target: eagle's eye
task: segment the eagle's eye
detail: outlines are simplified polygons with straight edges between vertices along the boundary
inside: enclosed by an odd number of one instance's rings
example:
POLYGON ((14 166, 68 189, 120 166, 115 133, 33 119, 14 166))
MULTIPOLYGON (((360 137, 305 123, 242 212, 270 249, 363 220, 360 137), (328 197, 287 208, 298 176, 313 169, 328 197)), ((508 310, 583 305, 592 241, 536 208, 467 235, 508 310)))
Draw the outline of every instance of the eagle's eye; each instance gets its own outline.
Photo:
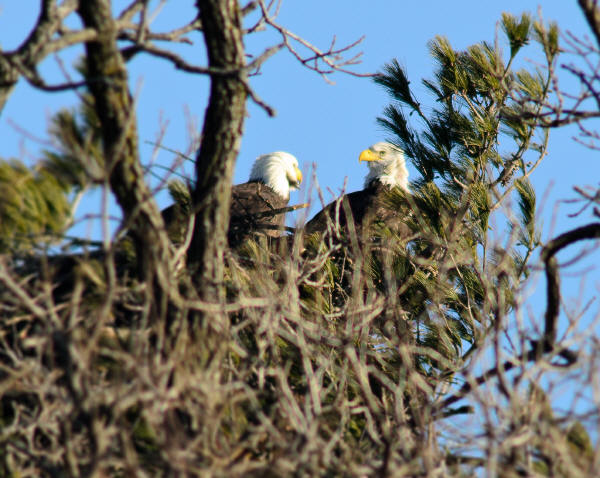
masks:
POLYGON ((385 155, 385 151, 381 150, 383 151, 379 151, 379 155, 382 159, 385 155))

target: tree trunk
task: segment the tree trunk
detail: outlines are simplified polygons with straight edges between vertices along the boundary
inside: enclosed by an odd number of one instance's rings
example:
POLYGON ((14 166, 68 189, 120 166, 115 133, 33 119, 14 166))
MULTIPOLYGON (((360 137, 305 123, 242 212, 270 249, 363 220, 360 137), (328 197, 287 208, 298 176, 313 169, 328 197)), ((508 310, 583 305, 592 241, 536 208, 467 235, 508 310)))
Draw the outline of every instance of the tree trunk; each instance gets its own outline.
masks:
POLYGON ((197 0, 196 4, 200 14, 210 67, 225 71, 211 75, 211 86, 209 103, 205 115, 201 146, 196 159, 196 185, 193 195, 196 216, 195 227, 189 259, 197 280, 201 299, 211 302, 224 300, 223 274, 224 270, 224 255, 227 239, 233 170, 239 150, 245 113, 246 89, 245 83, 246 79, 241 15, 237 0, 197 0))
MULTIPOLYGON (((152 197, 152 193, 146 182, 139 156, 135 114, 127 82, 127 70, 117 44, 117 31, 108 0, 86 0, 79 3, 78 12, 85 26, 98 32, 97 40, 86 43, 86 77, 89 82, 88 87, 93 97, 96 110, 101 123, 106 168, 111 188, 123 212, 125 224, 131 231, 136 247, 139 279, 146 281, 148 293, 152 295, 156 304, 159 297, 167 295, 152 293, 153 286, 158 283, 159 289, 166 290, 169 286, 169 242, 162 217, 152 197)), ((162 301, 161 309, 166 306, 162 301)))

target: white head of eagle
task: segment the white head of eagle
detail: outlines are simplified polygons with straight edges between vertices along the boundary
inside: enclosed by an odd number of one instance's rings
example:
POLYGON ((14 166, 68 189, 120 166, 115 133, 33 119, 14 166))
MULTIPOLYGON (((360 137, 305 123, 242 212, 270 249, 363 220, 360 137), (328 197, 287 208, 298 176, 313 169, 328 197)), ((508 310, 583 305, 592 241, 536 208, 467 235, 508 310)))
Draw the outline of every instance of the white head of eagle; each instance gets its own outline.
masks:
POLYGON ((278 151, 271 153, 259 156, 255 161, 252 167, 249 180, 252 182, 256 181, 264 183, 272 189, 285 200, 289 200, 290 190, 299 188, 302 181, 302 174, 298 167, 298 160, 291 154, 286 152, 278 151))
POLYGON ((369 169, 369 171, 365 179, 365 188, 368 188, 374 181, 378 181, 382 184, 391 187, 400 187, 408 192, 408 171, 405 163, 404 152, 399 147, 387 142, 378 142, 360 153, 359 158, 359 162, 366 161, 369 169))

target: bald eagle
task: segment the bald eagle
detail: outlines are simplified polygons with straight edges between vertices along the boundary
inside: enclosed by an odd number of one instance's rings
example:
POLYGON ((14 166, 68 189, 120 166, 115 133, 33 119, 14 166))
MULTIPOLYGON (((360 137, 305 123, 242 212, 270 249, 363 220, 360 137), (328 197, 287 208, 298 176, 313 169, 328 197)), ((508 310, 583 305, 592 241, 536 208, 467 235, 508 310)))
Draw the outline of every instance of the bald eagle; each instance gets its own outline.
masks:
MULTIPOLYGON (((253 164, 248 182, 232 186, 232 197, 228 238, 229 245, 233 248, 237 247, 252 234, 258 233, 273 237, 279 236, 284 228, 285 218, 285 208, 289 202, 290 191, 298 188, 302 181, 302 174, 298 166, 298 161, 292 154, 281 151, 271 153, 259 156, 253 164)), ((173 205, 167 208, 162 212, 170 239, 176 244, 184 242, 188 230, 190 210, 189 205, 182 201, 177 201, 173 205)))
POLYGON ((404 153, 399 147, 387 142, 378 142, 360 153, 359 162, 367 162, 369 171, 365 179, 364 189, 347 194, 329 204, 312 218, 305 226, 305 232, 309 234, 316 233, 324 233, 332 225, 339 224, 340 228, 344 229, 348 227, 346 212, 350 212, 352 216, 352 223, 356 229, 356 234, 360 236, 365 227, 374 221, 379 220, 387 224, 395 222, 399 219, 397 211, 392 210, 386 205, 385 196, 390 189, 396 187, 408 192, 408 172, 405 164, 404 153))
POLYGON ((280 210, 288 205, 290 197, 290 191, 299 188, 302 181, 302 174, 299 169, 297 159, 287 152, 277 151, 257 158, 252 166, 249 182, 233 186, 228 239, 231 246, 235 247, 252 233, 261 233, 271 237, 277 237, 281 235, 285 224, 285 212, 280 210))

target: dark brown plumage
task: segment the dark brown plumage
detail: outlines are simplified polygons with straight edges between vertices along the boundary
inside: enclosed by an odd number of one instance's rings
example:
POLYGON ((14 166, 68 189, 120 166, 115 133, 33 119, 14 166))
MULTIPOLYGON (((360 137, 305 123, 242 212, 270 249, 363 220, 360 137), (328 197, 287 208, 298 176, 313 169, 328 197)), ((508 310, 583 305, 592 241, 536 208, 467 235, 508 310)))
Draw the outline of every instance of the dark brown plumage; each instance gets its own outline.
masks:
MULTIPOLYGON (((284 229, 285 219, 285 211, 280 210, 288 205, 290 194, 290 190, 298 188, 302 180, 302 174, 298 168, 297 159, 291 154, 284 152, 275 152, 261 156, 255 161, 250 176, 250 180, 246 183, 232 186, 232 199, 230 211, 230 221, 228 235, 228 241, 231 248, 236 248, 253 235, 265 235, 271 237, 279 237, 284 229)), ((166 224, 169 236, 175 244, 182 244, 186 239, 189 223, 190 207, 186 200, 166 208, 162 213, 166 224)))
POLYGON ((351 212, 352 222, 359 237, 364 229, 376 221, 380 221, 388 225, 398 219, 398 213, 387 206, 385 198, 386 192, 391 189, 378 182, 373 182, 368 188, 350 193, 327 205, 308 222, 305 227, 306 233, 310 234, 318 232, 322 233, 328 230, 329 225, 334 226, 338 224, 341 230, 348 230, 347 210, 351 212))
POLYGON ((368 161, 369 171, 365 181, 365 189, 347 194, 327 205, 308 222, 305 227, 306 234, 325 233, 331 226, 340 228, 341 232, 351 232, 346 212, 351 212, 352 221, 357 235, 360 238, 368 226, 379 221, 392 228, 396 228, 402 226, 406 211, 397 211, 390 208, 386 196, 391 189, 395 187, 408 191, 408 173, 405 166, 403 153, 400 149, 389 143, 377 143, 360 154, 359 161, 368 161))
POLYGON ((285 222, 285 212, 279 210, 287 206, 289 198, 285 198, 276 193, 272 188, 260 182, 249 182, 232 187, 232 202, 230 212, 230 224, 228 234, 229 244, 233 247, 237 246, 252 234, 262 234, 272 237, 277 237, 281 235, 285 222))
MULTIPOLYGON (((230 211, 230 223, 228 233, 228 241, 230 246, 235 248, 253 234, 262 234, 272 237, 280 236, 285 220, 285 212, 277 210, 287 207, 288 199, 281 196, 268 186, 258 181, 246 182, 232 187, 232 201, 230 211)), ((185 241, 189 222, 189 214, 187 210, 187 205, 181 205, 176 203, 162 211, 163 218, 167 227, 169 238, 176 244, 181 244, 185 241)))

